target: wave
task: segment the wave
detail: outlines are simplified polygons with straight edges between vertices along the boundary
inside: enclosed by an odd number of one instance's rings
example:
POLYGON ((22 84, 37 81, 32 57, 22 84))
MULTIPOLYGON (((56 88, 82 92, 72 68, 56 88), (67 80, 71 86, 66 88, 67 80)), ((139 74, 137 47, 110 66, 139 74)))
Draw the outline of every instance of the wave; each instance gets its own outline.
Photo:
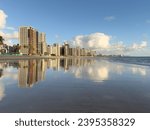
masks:
POLYGON ((117 62, 125 63, 132 64, 141 65, 146 66, 150 66, 150 57, 113 57, 109 58, 109 60, 117 62))

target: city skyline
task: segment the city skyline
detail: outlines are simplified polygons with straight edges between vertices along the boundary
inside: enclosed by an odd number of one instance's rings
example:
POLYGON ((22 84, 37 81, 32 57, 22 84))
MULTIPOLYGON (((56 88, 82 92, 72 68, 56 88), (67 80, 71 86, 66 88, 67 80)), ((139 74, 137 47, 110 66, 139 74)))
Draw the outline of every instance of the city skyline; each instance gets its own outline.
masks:
POLYGON ((81 46, 89 47, 98 51, 105 54, 120 53, 127 55, 144 56, 150 56, 150 48, 149 44, 150 36, 150 16, 148 12, 150 11, 150 7, 148 6, 150 3, 148 0, 140 0, 136 2, 127 0, 128 1, 123 1, 115 0, 111 1, 103 0, 88 0, 76 1, 62 0, 50 1, 46 0, 42 1, 38 1, 32 0, 28 6, 28 9, 26 9, 28 1, 24 1, 14 0, 16 1, 1 0, 0 11, 0 35, 3 35, 6 40, 5 42, 18 42, 15 40, 13 40, 18 38, 18 27, 24 25, 30 25, 41 30, 47 34, 47 38, 48 44, 56 42, 63 43, 61 42, 68 41, 74 43, 81 46))
POLYGON ((21 26, 23 27, 19 27, 19 45, 20 51, 19 49, 19 54, 24 55, 34 55, 45 56, 43 55, 50 56, 56 56, 60 57, 65 56, 65 57, 69 56, 74 57, 79 56, 77 57, 84 56, 96 56, 96 51, 94 51, 88 48, 81 48, 81 46, 75 46, 70 47, 69 43, 65 42, 64 43, 63 45, 58 44, 60 43, 55 43, 52 45, 47 45, 46 40, 46 35, 43 31, 42 33, 38 31, 34 28, 30 26, 21 26))

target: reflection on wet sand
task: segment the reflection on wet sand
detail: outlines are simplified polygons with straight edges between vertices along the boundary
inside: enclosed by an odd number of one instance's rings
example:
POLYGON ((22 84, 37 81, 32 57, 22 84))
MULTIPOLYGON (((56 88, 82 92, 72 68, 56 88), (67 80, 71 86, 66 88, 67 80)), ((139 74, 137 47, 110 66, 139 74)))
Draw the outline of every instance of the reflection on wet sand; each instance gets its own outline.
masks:
POLYGON ((146 70, 143 68, 132 67, 132 73, 135 74, 139 74, 143 76, 147 75, 146 74, 146 70))
POLYGON ((75 76, 77 78, 89 79, 93 81, 100 81, 107 80, 109 76, 109 69, 107 67, 100 64, 95 63, 95 64, 90 65, 92 66, 87 66, 86 68, 82 66, 83 67, 73 69, 72 72, 75 76))
MULTIPOLYGON (((63 59, 53 59, 23 60, 12 62, 0 63, 0 83, 3 84, 2 79, 5 78, 11 78, 14 80, 18 80, 18 86, 22 88, 26 88, 31 87, 40 81, 46 80, 45 79, 47 69, 52 69, 53 71, 57 71, 62 70, 69 73, 72 73, 76 78, 87 79, 92 80, 90 81, 102 82, 109 79, 110 78, 110 73, 117 74, 121 75, 127 71, 133 74, 137 74, 142 76, 146 76, 147 73, 145 68, 144 67, 134 66, 127 66, 123 64, 119 64, 107 61, 108 60, 97 60, 93 58, 89 59, 83 58, 74 58, 72 59, 67 58, 63 59), (14 72, 13 73, 14 68, 18 69, 18 73, 14 72)), ((1 87, 1 94, 3 91, 2 87, 1 87)))
POLYGON ((43 60, 29 60, 24 61, 19 61, 19 67, 18 76, 19 86, 22 87, 32 87, 33 85, 34 84, 38 82, 39 81, 44 80, 45 76, 45 70, 46 72, 45 65, 45 61, 43 60))
POLYGON ((48 68, 52 68, 55 71, 57 71, 63 68, 65 72, 68 72, 69 68, 71 68, 73 66, 78 66, 76 67, 85 66, 93 63, 91 62, 95 60, 83 59, 78 59, 74 58, 76 59, 53 59, 43 60, 45 59, 37 60, 29 60, 19 61, 18 79, 18 80, 20 88, 21 87, 31 87, 36 83, 45 79, 45 75, 46 71, 48 68))
POLYGON ((149 66, 145 66, 133 64, 119 63, 108 59, 96 58, 63 58, 59 59, 41 59, 13 61, 4 61, 0 63, 0 112, 149 112, 150 108, 149 99, 150 101, 150 94, 149 81, 150 73, 149 66))

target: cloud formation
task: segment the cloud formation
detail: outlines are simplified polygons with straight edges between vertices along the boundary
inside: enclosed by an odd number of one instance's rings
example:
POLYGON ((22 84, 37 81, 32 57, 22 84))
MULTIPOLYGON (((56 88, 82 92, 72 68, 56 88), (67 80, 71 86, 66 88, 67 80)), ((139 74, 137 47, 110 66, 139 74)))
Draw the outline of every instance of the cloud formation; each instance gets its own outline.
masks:
POLYGON ((138 44, 134 43, 131 48, 136 50, 137 49, 141 49, 147 47, 147 41, 142 41, 141 44, 138 44))
POLYGON ((3 10, 0 10, 0 37, 1 35, 4 39, 4 43, 10 45, 14 44, 11 42, 15 39, 18 39, 18 32, 14 30, 16 29, 13 27, 6 26, 6 22, 8 22, 6 20, 8 16, 7 15, 3 10), (12 32, 10 33, 6 33, 6 31, 12 32))
POLYGON ((18 39, 18 33, 19 32, 15 31, 12 33, 8 33, 0 32, 0 34, 3 38, 8 40, 9 39, 18 39))
POLYGON ((110 36, 106 35, 103 33, 92 33, 94 34, 84 35, 80 35, 73 38, 73 41, 74 45, 86 48, 90 48, 94 49, 99 48, 108 48, 110 45, 109 46, 110 36))
POLYGON ((109 22, 115 20, 115 17, 113 16, 106 16, 104 19, 104 20, 109 22))
POLYGON ((5 28, 7 15, 5 13, 3 10, 0 10, 0 29, 1 29, 5 28))
POLYGON ((114 43, 112 45, 111 40, 112 36, 110 36, 106 34, 97 32, 98 33, 94 33, 87 35, 79 35, 75 37, 74 37, 72 41, 73 45, 83 47, 81 48, 85 47, 83 48, 89 48, 94 50, 100 53, 105 54, 123 54, 134 51, 139 50, 146 48, 148 44, 147 41, 141 41, 141 43, 132 43, 132 44, 128 46, 122 41, 118 41, 120 42, 114 43))

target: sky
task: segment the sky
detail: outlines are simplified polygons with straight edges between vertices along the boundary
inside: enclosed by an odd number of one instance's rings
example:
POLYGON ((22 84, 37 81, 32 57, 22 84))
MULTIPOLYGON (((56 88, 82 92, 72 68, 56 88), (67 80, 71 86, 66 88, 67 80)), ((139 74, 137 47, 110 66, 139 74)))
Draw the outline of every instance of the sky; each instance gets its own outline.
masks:
POLYGON ((61 42, 68 41, 70 44, 86 48, 90 48, 97 51, 98 53, 107 54, 118 54, 140 56, 150 56, 150 1, 148 0, 0 0, 0 34, 5 38, 5 42, 12 45, 18 43, 18 30, 19 26, 31 26, 37 29, 38 31, 46 33, 47 41, 48 44, 52 44, 55 42, 61 42))

